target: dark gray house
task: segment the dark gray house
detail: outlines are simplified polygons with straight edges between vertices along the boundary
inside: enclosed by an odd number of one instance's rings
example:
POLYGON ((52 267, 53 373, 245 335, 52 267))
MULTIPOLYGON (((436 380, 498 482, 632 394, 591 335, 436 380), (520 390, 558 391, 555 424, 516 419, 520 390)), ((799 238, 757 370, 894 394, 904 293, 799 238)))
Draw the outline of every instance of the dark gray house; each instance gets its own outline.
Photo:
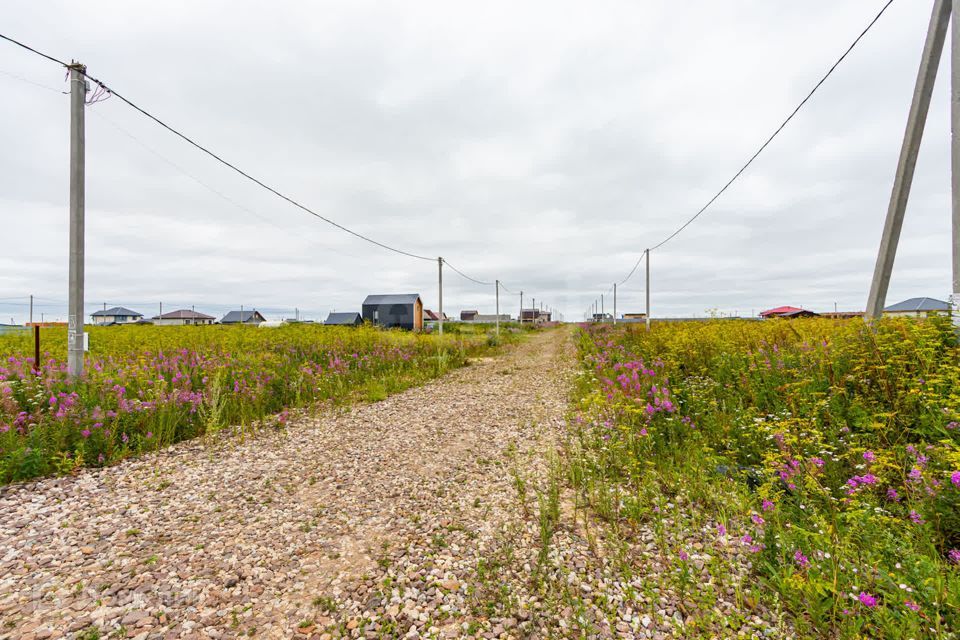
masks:
POLYGON ((255 310, 245 310, 241 311, 235 310, 227 313, 220 321, 221 324, 251 324, 258 325, 266 321, 263 315, 255 310))
POLYGON ((362 319, 376 325, 386 327, 396 327, 418 331, 423 330, 423 305, 419 294, 414 293, 410 294, 400 294, 368 295, 362 305, 362 319))
POLYGON ((323 325, 357 326, 362 324, 363 320, 360 313, 356 312, 331 312, 328 316, 323 325))

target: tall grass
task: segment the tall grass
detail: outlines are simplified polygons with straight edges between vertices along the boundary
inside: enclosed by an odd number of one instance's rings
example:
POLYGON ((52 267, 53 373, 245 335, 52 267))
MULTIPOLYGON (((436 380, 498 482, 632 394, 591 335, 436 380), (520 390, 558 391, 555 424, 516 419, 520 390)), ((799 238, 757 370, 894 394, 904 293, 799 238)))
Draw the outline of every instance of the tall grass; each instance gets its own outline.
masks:
POLYGON ((486 333, 437 336, 371 328, 293 325, 271 330, 245 326, 167 327, 137 326, 89 328, 91 345, 83 378, 70 382, 65 372, 66 331, 61 329, 43 329, 43 353, 37 374, 29 335, 0 335, 0 483, 69 471, 84 465, 106 465, 130 455, 208 433, 230 425, 284 424, 287 409, 325 403, 342 403, 360 399, 377 400, 409 386, 421 383, 465 363, 469 356, 489 351, 486 333))
POLYGON ((577 393, 578 438, 568 467, 571 481, 600 515, 618 523, 643 522, 676 527, 661 539, 662 546, 683 557, 683 537, 717 527, 712 544, 739 546, 765 586, 759 597, 773 598, 793 614, 796 629, 806 636, 912 638, 954 637, 960 629, 960 349, 950 324, 943 320, 883 320, 873 330, 861 322, 814 321, 714 322, 654 325, 654 331, 604 327, 582 330, 579 344, 584 366, 577 393))

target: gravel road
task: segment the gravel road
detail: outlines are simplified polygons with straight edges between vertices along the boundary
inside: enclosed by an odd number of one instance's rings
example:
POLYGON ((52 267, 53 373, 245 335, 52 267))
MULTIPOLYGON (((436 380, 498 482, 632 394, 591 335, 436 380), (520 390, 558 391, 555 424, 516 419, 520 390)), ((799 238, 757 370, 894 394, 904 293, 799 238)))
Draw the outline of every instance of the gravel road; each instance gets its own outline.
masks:
POLYGON ((0 638, 229 638, 249 635, 262 638, 395 637, 525 636, 517 620, 492 621, 477 611, 483 604, 471 582, 479 562, 518 514, 518 482, 511 470, 522 467, 526 476, 536 478, 563 425, 574 357, 568 331, 538 334, 500 357, 481 360, 431 383, 374 403, 292 419, 287 428, 185 443, 110 468, 0 488, 0 638))

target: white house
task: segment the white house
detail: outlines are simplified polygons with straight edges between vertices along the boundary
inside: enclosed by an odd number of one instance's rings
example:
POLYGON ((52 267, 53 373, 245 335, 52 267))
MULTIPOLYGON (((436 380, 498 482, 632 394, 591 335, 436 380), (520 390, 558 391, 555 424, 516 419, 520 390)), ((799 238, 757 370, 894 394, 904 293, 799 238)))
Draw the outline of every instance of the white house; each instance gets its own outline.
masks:
POLYGON ((137 312, 123 307, 115 307, 98 311, 92 314, 93 325, 130 324, 135 323, 143 319, 143 314, 137 312))
POLYGON ((157 325, 177 326, 194 325, 212 325, 217 318, 192 310, 177 310, 151 318, 152 322, 157 325))

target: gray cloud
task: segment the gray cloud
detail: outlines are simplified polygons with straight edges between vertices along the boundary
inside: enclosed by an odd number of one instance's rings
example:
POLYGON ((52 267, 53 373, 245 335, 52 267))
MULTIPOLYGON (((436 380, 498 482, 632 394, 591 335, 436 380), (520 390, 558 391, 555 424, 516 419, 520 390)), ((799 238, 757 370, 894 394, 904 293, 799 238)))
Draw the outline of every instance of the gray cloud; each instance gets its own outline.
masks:
MULTIPOLYGON (((442 255, 478 279, 499 279, 576 317, 597 295, 625 276, 643 249, 659 241, 701 206, 773 130, 883 3, 817 0, 796 5, 749 0, 739 3, 461 3, 336 2, 265 5, 258 3, 35 3, 17 0, 6 6, 4 31, 55 55, 82 60, 97 77, 221 154, 325 215, 385 242, 425 255, 442 255)), ((780 304, 863 309, 929 13, 926 3, 896 3, 787 130, 713 209, 652 257, 654 311, 666 315, 701 313, 710 308, 746 312, 780 304)), ((420 291, 431 308, 436 305, 436 264, 406 259, 357 241, 263 192, 113 99, 88 108, 88 304, 188 306, 218 311, 244 303, 288 316, 296 306, 320 317, 331 309, 357 309, 366 292, 420 291)), ((0 74, 0 222, 5 242, 0 257, 0 299, 37 294, 55 303, 66 296, 67 97, 0 74)), ((948 81, 938 83, 890 292, 890 298, 949 294, 949 152, 948 81)), ((1 46, 0 71, 62 89, 63 70, 7 45, 1 46)), ((446 273, 445 310, 492 309, 493 291, 446 273)), ((621 309, 639 309, 643 302, 642 269, 620 291, 621 309)), ((0 319, 25 317, 24 299, 0 300, 0 319)), ((502 296, 504 308, 516 308, 516 296, 502 296)))

